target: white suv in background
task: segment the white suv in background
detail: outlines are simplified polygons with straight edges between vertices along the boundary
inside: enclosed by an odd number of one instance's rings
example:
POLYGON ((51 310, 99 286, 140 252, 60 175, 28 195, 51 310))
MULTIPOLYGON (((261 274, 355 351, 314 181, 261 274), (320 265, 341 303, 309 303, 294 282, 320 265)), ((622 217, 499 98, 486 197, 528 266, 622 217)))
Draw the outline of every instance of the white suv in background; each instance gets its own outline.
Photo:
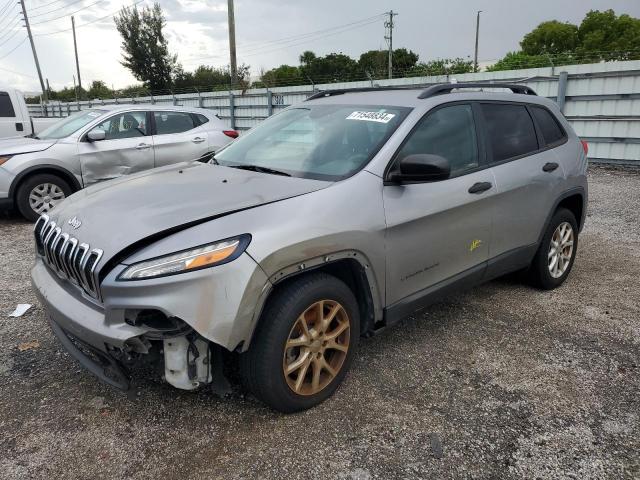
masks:
POLYGON ((90 184, 178 162, 196 160, 206 161, 219 149, 238 136, 237 132, 228 128, 212 111, 194 108, 154 105, 119 105, 115 106, 103 106, 79 112, 61 120, 35 136, 0 140, 0 206, 10 207, 14 205, 28 220, 36 220, 39 215, 47 212, 70 194, 90 184))

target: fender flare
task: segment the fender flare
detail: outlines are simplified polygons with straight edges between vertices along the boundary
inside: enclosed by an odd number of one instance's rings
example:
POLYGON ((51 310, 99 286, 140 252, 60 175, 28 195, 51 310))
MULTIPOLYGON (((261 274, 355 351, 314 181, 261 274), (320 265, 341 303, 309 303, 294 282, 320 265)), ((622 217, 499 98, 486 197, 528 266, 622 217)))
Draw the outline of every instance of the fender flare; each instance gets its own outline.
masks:
POLYGON ((242 345, 241 351, 246 351, 249 347, 254 334, 260 321, 261 316, 269 297, 281 282, 336 263, 343 260, 357 261, 366 278, 373 316, 371 320, 372 326, 383 320, 383 311, 382 296, 385 292, 380 292, 370 262, 362 252, 355 250, 342 250, 332 253, 326 253, 320 256, 309 258, 281 268, 268 277, 268 281, 257 303, 251 323, 251 327, 242 345))

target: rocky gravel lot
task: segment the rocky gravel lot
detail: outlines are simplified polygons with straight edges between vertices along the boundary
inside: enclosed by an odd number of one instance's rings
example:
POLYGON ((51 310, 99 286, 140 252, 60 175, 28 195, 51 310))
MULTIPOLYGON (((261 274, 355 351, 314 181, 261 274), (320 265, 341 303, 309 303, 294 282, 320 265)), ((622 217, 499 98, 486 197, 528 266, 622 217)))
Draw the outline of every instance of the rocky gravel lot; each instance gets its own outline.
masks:
POLYGON ((142 381, 138 392, 128 396, 102 384, 80 368, 54 338, 29 286, 28 272, 32 259, 31 226, 16 216, 0 216, 0 478, 46 478, 227 478, 560 478, 599 479, 640 478, 640 173, 592 168, 590 175, 591 202, 576 264, 568 281, 555 292, 539 292, 511 278, 495 281, 429 309, 370 339, 363 340, 352 371, 333 399, 308 412, 286 416, 275 413, 238 391, 222 399, 210 392, 184 393, 149 379, 142 381), (35 304, 22 318, 8 318, 18 302, 35 304))

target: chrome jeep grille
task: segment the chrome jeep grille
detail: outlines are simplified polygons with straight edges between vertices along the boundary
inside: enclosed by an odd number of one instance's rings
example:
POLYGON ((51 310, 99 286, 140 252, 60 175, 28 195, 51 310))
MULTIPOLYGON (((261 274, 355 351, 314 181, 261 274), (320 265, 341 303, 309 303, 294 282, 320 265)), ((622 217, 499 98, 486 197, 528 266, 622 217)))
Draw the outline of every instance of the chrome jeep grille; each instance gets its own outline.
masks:
POLYGON ((103 254, 102 250, 95 248, 91 249, 88 244, 79 242, 76 238, 72 237, 67 233, 63 233, 60 227, 46 215, 42 215, 37 221, 34 228, 35 239, 37 251, 47 265, 60 276, 80 288, 91 297, 100 300, 99 289, 99 282, 96 267, 103 254))

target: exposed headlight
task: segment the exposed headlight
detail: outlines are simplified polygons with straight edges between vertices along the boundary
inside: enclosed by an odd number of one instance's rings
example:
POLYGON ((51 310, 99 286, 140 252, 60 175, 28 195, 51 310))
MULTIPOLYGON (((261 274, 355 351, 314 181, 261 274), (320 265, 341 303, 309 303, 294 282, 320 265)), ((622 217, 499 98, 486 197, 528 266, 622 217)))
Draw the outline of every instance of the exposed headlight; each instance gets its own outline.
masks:
POLYGON ((12 155, 0 155, 0 166, 4 164, 6 162, 11 158, 12 158, 12 155))
POLYGON ((251 239, 251 235, 242 235, 238 237, 229 239, 149 260, 133 264, 123 271, 117 278, 122 281, 137 280, 154 278, 202 269, 230 262, 242 254, 247 247, 251 239))

